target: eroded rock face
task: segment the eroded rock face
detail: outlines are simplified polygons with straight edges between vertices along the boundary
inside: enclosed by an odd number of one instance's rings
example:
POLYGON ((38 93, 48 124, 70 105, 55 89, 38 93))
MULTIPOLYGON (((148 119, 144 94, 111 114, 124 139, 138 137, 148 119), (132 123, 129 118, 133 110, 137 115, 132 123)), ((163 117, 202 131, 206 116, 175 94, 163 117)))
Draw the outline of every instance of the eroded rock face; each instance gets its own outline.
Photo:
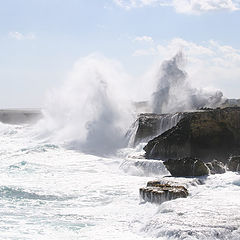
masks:
POLYGON ((166 161, 163 163, 166 167, 169 172, 170 172, 172 176, 177 177, 196 176, 202 176, 207 175, 209 174, 209 170, 205 163, 204 163, 200 160, 196 158, 192 158, 188 157, 189 158, 175 159, 170 159, 166 161))
POLYGON ((160 204, 166 201, 167 201, 179 198, 186 198, 189 194, 187 189, 183 186, 173 186, 166 184, 160 184, 160 183, 156 181, 157 182, 149 182, 145 188, 140 188, 139 193, 140 191, 140 195, 143 200, 148 202, 160 204))
POLYGON ((235 172, 239 172, 240 170, 240 156, 233 156, 229 158, 229 160, 227 164, 228 169, 231 171, 235 172))
POLYGON ((183 113, 169 114, 153 114, 148 113, 144 114, 140 114, 138 118, 136 124, 137 124, 136 128, 137 127, 133 142, 133 145, 135 145, 142 141, 147 141, 173 127, 177 124, 184 114, 183 113))
POLYGON ((233 108, 217 109, 195 112, 185 113, 183 118, 179 121, 177 125, 147 143, 144 149, 146 152, 146 158, 159 159, 165 160, 171 158, 197 157, 206 162, 212 161, 214 158, 224 162, 228 159, 230 155, 236 155, 240 154, 240 107, 233 108))
POLYGON ((222 162, 215 160, 212 161, 208 163, 206 163, 206 164, 209 169, 211 174, 222 174, 226 172, 226 170, 225 166, 222 162))

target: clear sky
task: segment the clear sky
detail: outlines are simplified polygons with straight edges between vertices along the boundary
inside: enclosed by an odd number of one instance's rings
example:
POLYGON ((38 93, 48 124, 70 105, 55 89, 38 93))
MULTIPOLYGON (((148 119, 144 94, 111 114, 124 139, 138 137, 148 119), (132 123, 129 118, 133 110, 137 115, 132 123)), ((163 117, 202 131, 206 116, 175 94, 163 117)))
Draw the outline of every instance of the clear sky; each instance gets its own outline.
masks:
POLYGON ((41 107, 46 91, 59 85, 64 80, 76 61, 81 58, 97 52, 108 58, 119 61, 127 73, 136 78, 144 74, 155 64, 174 55, 179 49, 183 50, 187 59, 187 70, 191 79, 196 82, 196 86, 204 87, 208 86, 221 89, 227 97, 240 98, 240 0, 125 0, 0 0, 0 108, 17 107, 41 107))

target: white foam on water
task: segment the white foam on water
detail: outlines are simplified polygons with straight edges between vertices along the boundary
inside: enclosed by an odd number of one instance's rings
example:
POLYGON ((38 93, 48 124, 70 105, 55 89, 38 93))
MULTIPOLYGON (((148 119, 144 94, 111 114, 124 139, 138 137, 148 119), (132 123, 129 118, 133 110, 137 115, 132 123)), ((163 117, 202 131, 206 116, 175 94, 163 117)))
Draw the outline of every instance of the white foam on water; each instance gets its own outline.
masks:
MULTIPOLYGON (((159 179, 168 173, 161 161, 143 160, 143 142, 134 148, 122 148, 127 146, 125 135, 134 118, 131 108, 128 86, 129 78, 115 62, 101 57, 90 56, 79 61, 75 66, 68 80, 58 89, 51 93, 44 110, 45 118, 35 125, 10 125, 0 124, 0 239, 7 239, 132 239, 239 239, 240 225, 239 201, 240 197, 239 185, 240 177, 237 173, 229 173, 211 176, 206 179, 204 185, 189 185, 190 196, 185 199, 178 199, 164 203, 160 206, 148 203, 142 205, 139 196, 139 188, 145 186, 148 181, 159 179)), ((171 101, 164 111, 179 106, 179 101, 171 101)), ((177 85, 173 84, 175 91, 177 85)))
MULTIPOLYGON (((178 199, 158 205, 147 203, 142 205, 139 196, 139 188, 145 186, 148 181, 160 179, 162 175, 168 175, 161 162, 152 160, 148 161, 140 158, 141 149, 139 145, 135 150, 129 149, 122 150, 122 157, 125 153, 126 158, 102 158, 85 154, 40 141, 32 138, 32 128, 27 126, 23 127, 17 126, 6 126, 7 132, 13 131, 17 134, 1 135, 0 140, 5 143, 1 146, 0 165, 0 238, 7 239, 120 239, 238 239, 240 231, 240 214, 238 210, 240 206, 239 198, 240 194, 239 187, 240 175, 230 172, 220 175, 212 175, 205 179, 203 185, 189 184, 190 197, 183 199, 178 199), (135 170, 131 170, 134 166, 135 170)), ((194 181, 192 179, 170 178, 174 181, 184 183, 194 181)))

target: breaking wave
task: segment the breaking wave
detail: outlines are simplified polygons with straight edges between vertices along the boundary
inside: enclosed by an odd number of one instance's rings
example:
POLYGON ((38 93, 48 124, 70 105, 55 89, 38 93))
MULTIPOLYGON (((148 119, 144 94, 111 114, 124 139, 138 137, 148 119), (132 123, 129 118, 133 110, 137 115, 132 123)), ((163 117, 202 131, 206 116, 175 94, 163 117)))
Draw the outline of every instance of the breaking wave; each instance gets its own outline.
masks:
POLYGON ((86 58, 82 59, 75 64, 74 68, 67 81, 63 83, 63 86, 49 94, 44 113, 45 117, 41 124, 45 130, 45 133, 49 132, 54 140, 65 142, 68 147, 81 150, 86 153, 92 153, 101 155, 114 153, 118 149, 126 145, 125 132, 132 120, 130 102, 122 89, 123 83, 128 77, 114 61, 110 61, 105 58, 93 55, 86 58))
POLYGON ((182 52, 179 52, 171 59, 163 62, 160 68, 156 74, 157 86, 155 92, 153 93, 151 105, 153 113, 170 113, 186 111, 198 109, 204 107, 218 107, 224 100, 222 91, 209 91, 202 89, 193 88, 188 80, 188 76, 184 69, 185 60, 182 52))
MULTIPOLYGON (((77 149, 83 152, 99 155, 108 155, 115 154, 118 149, 132 145, 131 141, 134 139, 134 128, 128 130, 137 116, 138 109, 136 109, 139 104, 133 104, 132 94, 141 96, 142 93, 134 89, 133 85, 141 84, 125 73, 120 64, 114 61, 101 56, 91 55, 87 57, 79 60, 75 65, 67 80, 59 88, 49 92, 44 111, 44 118, 39 125, 43 136, 50 138, 54 141, 60 142, 70 149, 77 149), (126 134, 129 130, 131 134, 126 134)), ((145 104, 150 104, 153 113, 173 113, 181 111, 192 110, 202 107, 217 107, 224 100, 223 95, 221 91, 210 92, 192 87, 188 80, 187 74, 183 69, 185 60, 182 53, 180 52, 171 59, 163 62, 153 78, 149 82, 155 82, 157 86, 152 96, 152 100, 145 104)), ((151 93, 149 93, 149 99, 151 99, 151 93)), ((169 126, 168 122, 163 125, 169 126)), ((144 105, 143 102, 139 105, 144 105)))

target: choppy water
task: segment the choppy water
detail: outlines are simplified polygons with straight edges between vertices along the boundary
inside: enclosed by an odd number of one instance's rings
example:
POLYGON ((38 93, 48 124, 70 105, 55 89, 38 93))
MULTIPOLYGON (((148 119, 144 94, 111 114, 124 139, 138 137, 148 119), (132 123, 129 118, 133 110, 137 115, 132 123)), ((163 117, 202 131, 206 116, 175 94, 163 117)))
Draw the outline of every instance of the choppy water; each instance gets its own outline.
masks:
POLYGON ((179 199, 164 203, 159 206, 147 203, 143 205, 140 201, 138 189, 146 184, 146 182, 167 173, 162 164, 155 161, 145 161, 138 158, 141 146, 135 149, 123 149, 118 157, 108 158, 103 158, 65 149, 59 145, 44 141, 36 137, 34 126, 18 126, 0 124, 0 239, 104 239, 229 239, 240 239, 240 175, 231 172, 221 175, 216 175, 208 177, 203 185, 189 185, 190 195, 187 199, 179 199))

